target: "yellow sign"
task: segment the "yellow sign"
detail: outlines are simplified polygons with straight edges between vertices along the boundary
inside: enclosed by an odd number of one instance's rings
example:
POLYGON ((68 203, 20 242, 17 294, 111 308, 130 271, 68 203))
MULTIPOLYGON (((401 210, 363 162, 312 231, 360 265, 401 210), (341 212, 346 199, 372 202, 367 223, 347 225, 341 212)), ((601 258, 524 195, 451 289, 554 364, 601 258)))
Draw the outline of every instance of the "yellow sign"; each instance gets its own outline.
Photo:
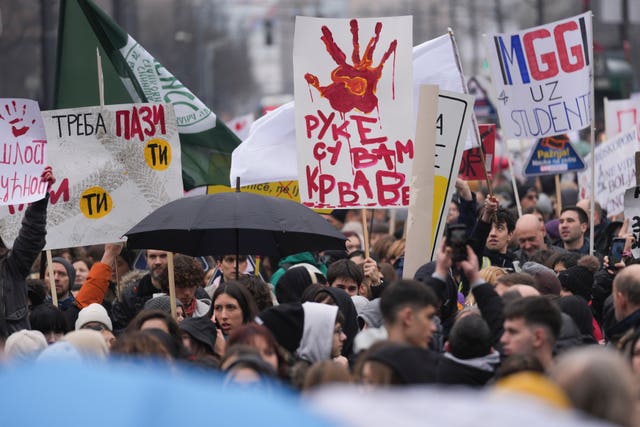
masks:
MULTIPOLYGON (((241 187, 241 191, 268 196, 282 198, 300 203, 298 180, 292 180, 290 181, 281 181, 258 184, 241 187)), ((207 194, 212 194, 224 192, 231 192, 236 189, 225 186, 219 185, 207 186, 207 194)), ((333 210, 329 209, 313 209, 317 213, 324 214, 328 214, 333 210)))

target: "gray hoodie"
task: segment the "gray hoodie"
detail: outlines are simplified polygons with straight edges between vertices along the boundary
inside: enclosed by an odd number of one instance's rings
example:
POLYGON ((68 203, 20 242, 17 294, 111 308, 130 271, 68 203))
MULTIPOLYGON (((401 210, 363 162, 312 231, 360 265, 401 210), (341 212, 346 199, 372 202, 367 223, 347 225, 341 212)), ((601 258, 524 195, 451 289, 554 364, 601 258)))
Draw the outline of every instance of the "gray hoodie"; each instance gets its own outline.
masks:
POLYGON ((331 358, 331 352, 333 341, 333 334, 338 310, 337 306, 333 306, 311 302, 306 302, 302 304, 304 314, 303 333, 300 345, 296 352, 297 356, 306 361, 313 363, 331 358))

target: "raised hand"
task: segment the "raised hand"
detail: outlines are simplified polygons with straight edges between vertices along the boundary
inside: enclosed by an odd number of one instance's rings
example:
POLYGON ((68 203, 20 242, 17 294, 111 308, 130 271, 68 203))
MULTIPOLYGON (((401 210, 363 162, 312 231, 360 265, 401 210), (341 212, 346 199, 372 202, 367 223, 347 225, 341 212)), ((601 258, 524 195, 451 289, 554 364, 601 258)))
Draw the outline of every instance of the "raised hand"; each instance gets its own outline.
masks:
POLYGON ((41 180, 46 182, 48 183, 47 188, 47 192, 51 189, 52 185, 56 182, 56 179, 52 171, 52 170, 51 166, 47 166, 44 170, 41 175, 41 180))
POLYGON ((378 22, 375 27, 375 34, 370 40, 361 59, 358 35, 359 28, 357 20, 353 18, 350 22, 353 44, 352 65, 347 63, 345 54, 336 43, 331 32, 328 27, 323 26, 321 39, 324 43, 328 52, 338 66, 332 71, 331 76, 332 83, 326 86, 321 86, 318 77, 308 72, 305 76, 306 81, 319 91, 322 97, 327 98, 331 106, 336 110, 344 114, 355 109, 367 114, 379 106, 376 94, 377 84, 381 77, 384 64, 391 54, 396 52, 397 40, 391 42, 379 65, 374 67, 372 57, 378 41, 382 27, 382 23, 378 22))

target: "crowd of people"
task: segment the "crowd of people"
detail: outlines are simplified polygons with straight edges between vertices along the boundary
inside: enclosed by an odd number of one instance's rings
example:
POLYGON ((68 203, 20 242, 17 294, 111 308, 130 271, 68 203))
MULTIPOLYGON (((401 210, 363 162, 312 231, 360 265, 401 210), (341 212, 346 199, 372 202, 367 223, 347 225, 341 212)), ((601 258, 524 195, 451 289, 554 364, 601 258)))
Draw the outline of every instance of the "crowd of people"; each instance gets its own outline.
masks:
MULTIPOLYGON (((555 209, 540 179, 524 183, 517 193, 523 213, 519 216, 512 205, 514 193, 502 187, 474 189, 459 179, 446 223, 464 225, 464 241, 442 239, 436 257, 407 278, 403 271, 405 245, 403 223, 391 223, 388 210, 335 210, 325 219, 345 234, 345 251, 304 252, 278 259, 264 256, 257 261, 248 254, 195 257, 174 254, 176 314, 171 314, 166 251, 150 248, 137 254, 119 243, 55 251, 51 267, 39 259, 45 243, 47 197, 26 209, 20 234, 11 247, 0 250, 0 337, 3 369, 61 359, 78 361, 123 359, 144 363, 151 360, 190 369, 220 373, 225 383, 251 384, 268 389, 279 385, 305 393, 327 384, 357 384, 362 390, 422 384, 467 387, 477 390, 505 390, 549 405, 624 426, 639 425, 637 377, 640 373, 640 267, 630 253, 635 241, 624 222, 609 218, 598 204, 591 214, 588 200, 579 200, 570 187, 560 209, 555 209), (627 239, 621 259, 609 259, 609 249, 615 237, 627 239), (596 221, 595 251, 590 255, 589 221, 596 221), (50 273, 55 284, 55 302, 50 290, 50 273)), ((46 169, 42 180, 54 182, 51 170, 46 169)))

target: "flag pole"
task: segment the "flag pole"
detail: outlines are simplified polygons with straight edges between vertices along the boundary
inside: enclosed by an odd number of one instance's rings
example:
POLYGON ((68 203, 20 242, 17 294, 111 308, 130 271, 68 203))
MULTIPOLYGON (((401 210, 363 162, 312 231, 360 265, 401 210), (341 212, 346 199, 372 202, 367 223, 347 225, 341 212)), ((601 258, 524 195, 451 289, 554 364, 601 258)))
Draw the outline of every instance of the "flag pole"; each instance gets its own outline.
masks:
POLYGON ((514 197, 517 209, 518 217, 522 217, 522 210, 520 202, 520 199, 517 187, 516 179, 511 160, 511 154, 507 146, 506 155, 508 166, 510 172, 512 185, 514 194, 514 197))
POLYGON ((54 274, 52 262, 52 254, 50 249, 47 249, 46 252, 47 264, 47 268, 49 275, 49 281, 51 292, 52 304, 57 307, 58 305, 58 301, 55 284, 54 274))
MULTIPOLYGON (((591 41, 589 56, 591 61, 591 71, 590 75, 591 85, 590 108, 591 122, 590 126, 591 158, 591 186, 590 209, 591 217, 589 222, 590 224, 589 254, 594 255, 594 227, 593 214, 595 211, 595 108, 594 75, 593 52, 593 41, 591 41)), ((593 14, 592 12, 590 21, 591 27, 591 34, 593 27, 592 21, 593 19, 593 14)))
POLYGON ((105 103, 104 98, 104 81, 102 67, 102 63, 101 58, 98 47, 96 47, 97 72, 98 74, 98 84, 99 94, 100 106, 104 106, 105 103))

